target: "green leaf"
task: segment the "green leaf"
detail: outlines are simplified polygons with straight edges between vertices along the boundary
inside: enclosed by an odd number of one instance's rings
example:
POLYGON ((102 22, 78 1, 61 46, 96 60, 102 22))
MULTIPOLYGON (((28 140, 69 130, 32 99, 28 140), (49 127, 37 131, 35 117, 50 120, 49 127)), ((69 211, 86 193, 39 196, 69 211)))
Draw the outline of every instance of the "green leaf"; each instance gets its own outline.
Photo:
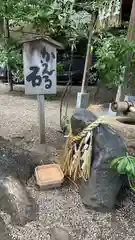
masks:
POLYGON ((119 174, 125 174, 126 172, 126 170, 127 162, 125 158, 122 158, 124 159, 120 161, 118 165, 117 170, 119 174))
POLYGON ((131 173, 132 171, 132 166, 130 161, 128 161, 128 163, 126 167, 126 169, 127 173, 131 173))
POLYGON ((132 160, 130 160, 131 168, 131 173, 134 178, 135 176, 135 162, 132 160))
POLYGON ((119 163, 123 158, 124 157, 117 157, 119 158, 115 158, 115 159, 111 161, 110 166, 112 168, 116 168, 119 163))

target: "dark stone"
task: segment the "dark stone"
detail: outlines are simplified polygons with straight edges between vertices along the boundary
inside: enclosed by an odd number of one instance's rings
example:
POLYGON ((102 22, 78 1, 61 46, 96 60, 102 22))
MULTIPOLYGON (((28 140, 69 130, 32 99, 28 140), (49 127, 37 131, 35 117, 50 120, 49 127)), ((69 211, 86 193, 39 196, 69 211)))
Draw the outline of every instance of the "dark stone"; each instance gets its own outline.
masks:
MULTIPOLYGON (((124 142, 123 138, 118 135, 116 131, 107 125, 100 124, 100 126, 96 128, 93 132, 94 134, 93 141, 92 160, 92 164, 91 175, 87 182, 82 181, 80 185, 80 194, 83 202, 87 207, 92 208, 98 211, 104 211, 102 212, 111 211, 114 207, 116 202, 117 196, 123 184, 123 177, 119 176, 117 172, 111 169, 110 168, 110 161, 117 157, 125 156, 127 149, 124 142)), ((71 125, 74 135, 78 134, 85 127, 90 123, 96 120, 95 115, 91 112, 87 110, 83 109, 77 109, 71 119, 71 125)))

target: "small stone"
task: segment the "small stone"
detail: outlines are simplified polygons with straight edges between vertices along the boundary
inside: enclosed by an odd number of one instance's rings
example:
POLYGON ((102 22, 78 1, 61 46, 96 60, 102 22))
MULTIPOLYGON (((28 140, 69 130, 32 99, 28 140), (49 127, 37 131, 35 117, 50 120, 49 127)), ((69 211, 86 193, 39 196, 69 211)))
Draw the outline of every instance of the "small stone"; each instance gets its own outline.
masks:
POLYGON ((71 236, 70 235, 67 231, 68 230, 63 229, 65 228, 57 227, 55 227, 51 229, 51 240, 72 240, 71 236))

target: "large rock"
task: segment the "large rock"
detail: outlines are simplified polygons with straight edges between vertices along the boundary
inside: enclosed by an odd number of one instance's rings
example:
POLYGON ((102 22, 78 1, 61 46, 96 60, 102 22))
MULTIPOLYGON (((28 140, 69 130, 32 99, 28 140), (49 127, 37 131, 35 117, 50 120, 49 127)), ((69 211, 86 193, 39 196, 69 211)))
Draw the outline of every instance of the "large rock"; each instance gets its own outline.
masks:
MULTIPOLYGON (((38 213, 38 207, 35 201, 27 190, 27 186, 26 185, 27 181, 31 176, 34 172, 35 166, 37 166, 39 163, 30 153, 19 148, 15 146, 13 146, 11 142, 0 138, 0 209, 11 216, 11 224, 14 224, 23 226, 28 222, 36 220, 38 213)), ((12 239, 9 234, 4 222, 0 217, 0 240, 8 240, 12 239)))
POLYGON ((34 200, 27 191, 26 188, 26 186, 15 178, 10 175, 11 176, 7 176, 6 174, 1 174, 0 179, 0 204, 1 210, 5 212, 11 216, 11 220, 12 224, 20 225, 24 225, 28 222, 35 220, 36 220, 36 216, 38 211, 38 208, 34 200))
MULTIPOLYGON (((115 130, 107 125, 100 124, 94 131, 93 143, 92 162, 92 166, 91 175, 87 182, 82 181, 80 188, 80 194, 83 202, 87 207, 91 207, 99 211, 110 211, 114 208, 116 201, 117 196, 122 186, 123 182, 123 178, 117 174, 118 173, 110 168, 110 163, 114 158, 124 156, 127 151, 123 138, 117 134, 115 130)), ((86 127, 90 123, 96 120, 96 116, 91 112, 87 110, 83 109, 77 109, 71 119, 71 125, 73 132, 75 135, 81 132, 85 126, 86 127)))

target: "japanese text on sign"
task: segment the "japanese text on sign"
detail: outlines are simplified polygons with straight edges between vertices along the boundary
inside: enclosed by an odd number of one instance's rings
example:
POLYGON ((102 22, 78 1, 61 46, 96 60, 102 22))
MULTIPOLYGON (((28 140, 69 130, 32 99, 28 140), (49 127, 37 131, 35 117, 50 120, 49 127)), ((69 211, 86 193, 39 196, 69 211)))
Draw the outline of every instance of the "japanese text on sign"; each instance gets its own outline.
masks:
POLYGON ((50 45, 43 42, 42 43, 42 47, 38 49, 38 45, 34 45, 33 51, 31 51, 31 46, 29 45, 33 43, 32 42, 30 43, 26 43, 26 45, 24 45, 24 66, 25 86, 25 90, 26 94, 45 94, 56 93, 56 51, 55 47, 50 45))

